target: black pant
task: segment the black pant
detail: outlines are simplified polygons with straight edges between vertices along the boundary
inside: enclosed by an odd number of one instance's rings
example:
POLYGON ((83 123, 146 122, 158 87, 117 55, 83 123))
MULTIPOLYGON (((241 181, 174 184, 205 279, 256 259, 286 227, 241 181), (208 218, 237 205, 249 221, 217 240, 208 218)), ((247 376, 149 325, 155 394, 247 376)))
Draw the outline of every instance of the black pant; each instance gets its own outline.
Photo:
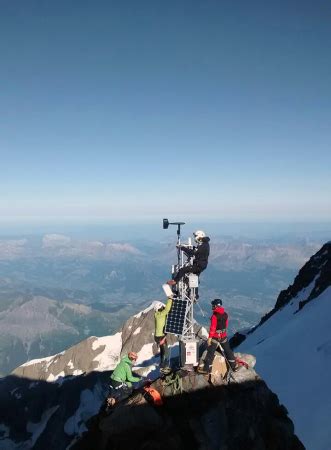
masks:
POLYGON ((208 346, 207 350, 207 354, 204 363, 204 370, 210 373, 216 350, 220 344, 224 352, 224 354, 231 368, 234 369, 235 367, 235 357, 233 351, 232 351, 228 342, 226 338, 225 342, 223 337, 223 339, 219 339, 213 338, 211 343, 212 344, 208 346))
POLYGON ((177 282, 176 283, 187 273, 191 273, 195 274, 199 276, 200 274, 203 270, 200 266, 193 264, 193 265, 181 267, 175 276, 173 280, 177 282))
POLYGON ((161 362, 160 367, 165 368, 163 367, 168 367, 170 363, 169 356, 169 350, 167 342, 165 335, 161 336, 155 336, 154 338, 156 343, 160 349, 160 356, 161 362), (164 339, 163 345, 159 343, 163 340, 164 339))
POLYGON ((110 388, 110 395, 118 401, 122 400, 130 396, 133 390, 132 386, 128 386, 125 382, 119 382, 111 379, 110 388))

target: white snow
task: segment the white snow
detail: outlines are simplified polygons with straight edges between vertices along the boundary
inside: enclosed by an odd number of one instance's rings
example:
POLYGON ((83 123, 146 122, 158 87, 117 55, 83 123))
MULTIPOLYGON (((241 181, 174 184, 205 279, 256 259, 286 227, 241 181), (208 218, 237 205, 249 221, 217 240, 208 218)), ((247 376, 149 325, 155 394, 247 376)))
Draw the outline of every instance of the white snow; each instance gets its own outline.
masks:
POLYGON ((100 386, 96 385, 93 390, 86 389, 81 392, 80 399, 80 404, 74 415, 69 418, 64 425, 64 429, 65 433, 71 436, 76 434, 80 434, 87 430, 85 423, 89 418, 98 413, 98 412, 105 397, 105 394, 100 386))
POLYGON ((40 363, 45 365, 44 370, 47 371, 52 363, 57 361, 56 360, 60 357, 59 356, 64 354, 66 352, 64 351, 61 352, 57 354, 42 358, 30 360, 20 366, 21 367, 27 366, 40 363))
POLYGON ((26 446, 25 443, 19 444, 16 444, 18 443, 13 441, 10 439, 5 438, 1 439, 1 450, 29 450, 31 447, 26 446), (19 445, 19 447, 17 446, 19 445))
POLYGON ((157 303, 159 303, 159 301, 153 301, 151 305, 142 311, 132 317, 136 318, 140 318, 142 314, 146 314, 151 310, 154 308, 154 304, 157 303))
POLYGON ((138 327, 133 333, 133 335, 136 335, 140 333, 141 329, 141 327, 138 327))
POLYGON ((151 359, 154 356, 153 351, 153 343, 147 343, 149 344, 145 344, 137 354, 138 355, 137 364, 138 364, 151 359))
MULTIPOLYGON (((2 435, 2 438, 7 438, 9 435, 10 431, 9 427, 2 423, 0 425, 0 435, 2 435)), ((1 437, 0 439, 1 441, 1 437)))
POLYGON ((294 314, 298 309, 298 301, 306 299, 314 286, 314 282, 305 289, 290 303, 277 312, 261 326, 257 329, 238 347, 238 351, 250 353, 256 356, 257 361, 256 370, 266 382, 272 391, 278 395, 280 401, 288 409, 290 417, 294 423, 296 433, 307 449, 312 450, 331 450, 331 428, 330 424, 331 408, 331 329, 330 325, 331 307, 331 287, 327 288, 320 296, 306 304, 303 309, 294 314))
POLYGON ((70 360, 67 364, 68 368, 73 369, 74 369, 74 365, 72 361, 70 360))
POLYGON ((45 357, 43 358, 30 360, 23 364, 21 364, 21 367, 28 366, 34 364, 48 362, 52 360, 57 355, 51 355, 53 356, 45 357))
POLYGON ((49 420, 59 407, 59 405, 57 405, 47 410, 42 414, 41 421, 37 423, 28 422, 26 428, 28 432, 32 433, 32 437, 30 438, 28 442, 31 446, 27 448, 33 448, 33 447, 37 440, 44 430, 49 420))
POLYGON ((98 366, 94 369, 99 371, 112 370, 114 369, 119 360, 121 350, 122 346, 122 333, 118 331, 115 335, 96 338, 92 345, 92 349, 95 350, 101 346, 105 347, 103 351, 96 356, 93 360, 97 362, 98 366))

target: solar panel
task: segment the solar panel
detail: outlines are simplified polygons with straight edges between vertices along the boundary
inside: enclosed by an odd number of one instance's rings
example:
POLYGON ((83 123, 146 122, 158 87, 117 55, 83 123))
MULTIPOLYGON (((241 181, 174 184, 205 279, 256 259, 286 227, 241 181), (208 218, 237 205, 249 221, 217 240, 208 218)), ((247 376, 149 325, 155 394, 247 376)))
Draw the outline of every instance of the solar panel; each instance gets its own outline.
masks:
POLYGON ((178 335, 182 335, 185 323, 186 314, 188 301, 181 299, 173 299, 172 306, 170 311, 167 316, 167 319, 165 328, 165 332, 178 335))

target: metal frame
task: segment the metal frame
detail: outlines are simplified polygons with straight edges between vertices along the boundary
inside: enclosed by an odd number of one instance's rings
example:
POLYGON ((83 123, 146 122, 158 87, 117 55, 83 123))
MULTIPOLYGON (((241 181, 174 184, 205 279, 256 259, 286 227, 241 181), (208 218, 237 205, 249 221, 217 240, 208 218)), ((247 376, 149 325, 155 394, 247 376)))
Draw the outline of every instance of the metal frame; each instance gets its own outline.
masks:
MULTIPOLYGON (((196 288, 192 287, 189 287, 189 283, 183 281, 188 278, 185 275, 178 283, 178 292, 179 294, 177 298, 180 300, 187 300, 183 330, 181 335, 176 334, 183 343, 189 342, 196 341, 194 330, 194 320, 193 316, 194 308, 194 304, 196 301, 196 288), (187 295, 187 289, 189 288, 190 296, 187 295)), ((191 258, 187 258, 183 250, 180 250, 179 247, 181 244, 180 231, 181 233, 181 225, 184 225, 186 223, 178 222, 170 223, 167 219, 163 219, 163 228, 166 229, 170 225, 177 225, 177 244, 178 248, 177 255, 178 262, 176 267, 177 271, 186 265, 186 263, 191 264, 192 262, 191 258)), ((188 243, 186 244, 188 248, 193 248, 193 246, 190 237, 188 243)), ((172 267, 173 274, 176 266, 172 266, 172 267)), ((175 334, 174 332, 169 334, 175 334)), ((196 365, 199 363, 196 361, 196 365)))
MULTIPOLYGON (((193 320, 194 307, 193 306, 196 299, 196 288, 190 288, 187 282, 185 282, 183 277, 178 283, 178 290, 179 294, 177 298, 180 300, 187 300, 187 305, 185 315, 183 330, 182 334, 178 336, 183 340, 190 340, 195 338, 194 329, 194 318, 193 320), (188 287, 190 290, 190 296, 187 295, 187 291, 188 287)), ((185 254, 184 251, 180 251, 180 253, 178 257, 179 263, 177 266, 177 270, 185 266, 187 261, 184 261, 185 254)), ((178 239, 178 245, 180 245, 180 236, 178 239)), ((193 247, 191 244, 187 244, 192 248, 193 247)), ((173 265, 173 271, 176 269, 173 265)), ((190 264, 190 258, 188 261, 190 264)))

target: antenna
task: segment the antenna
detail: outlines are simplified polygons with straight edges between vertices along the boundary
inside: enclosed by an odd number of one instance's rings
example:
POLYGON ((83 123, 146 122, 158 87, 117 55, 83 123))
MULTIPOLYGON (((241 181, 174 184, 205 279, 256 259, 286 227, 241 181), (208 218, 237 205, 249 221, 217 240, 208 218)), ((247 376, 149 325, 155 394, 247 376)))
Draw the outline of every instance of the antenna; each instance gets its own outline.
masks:
POLYGON ((185 224, 185 222, 168 222, 170 221, 166 218, 164 218, 163 221, 163 229, 168 229, 169 225, 177 225, 177 248, 178 266, 180 263, 180 247, 179 249, 180 244, 181 226, 185 224))

